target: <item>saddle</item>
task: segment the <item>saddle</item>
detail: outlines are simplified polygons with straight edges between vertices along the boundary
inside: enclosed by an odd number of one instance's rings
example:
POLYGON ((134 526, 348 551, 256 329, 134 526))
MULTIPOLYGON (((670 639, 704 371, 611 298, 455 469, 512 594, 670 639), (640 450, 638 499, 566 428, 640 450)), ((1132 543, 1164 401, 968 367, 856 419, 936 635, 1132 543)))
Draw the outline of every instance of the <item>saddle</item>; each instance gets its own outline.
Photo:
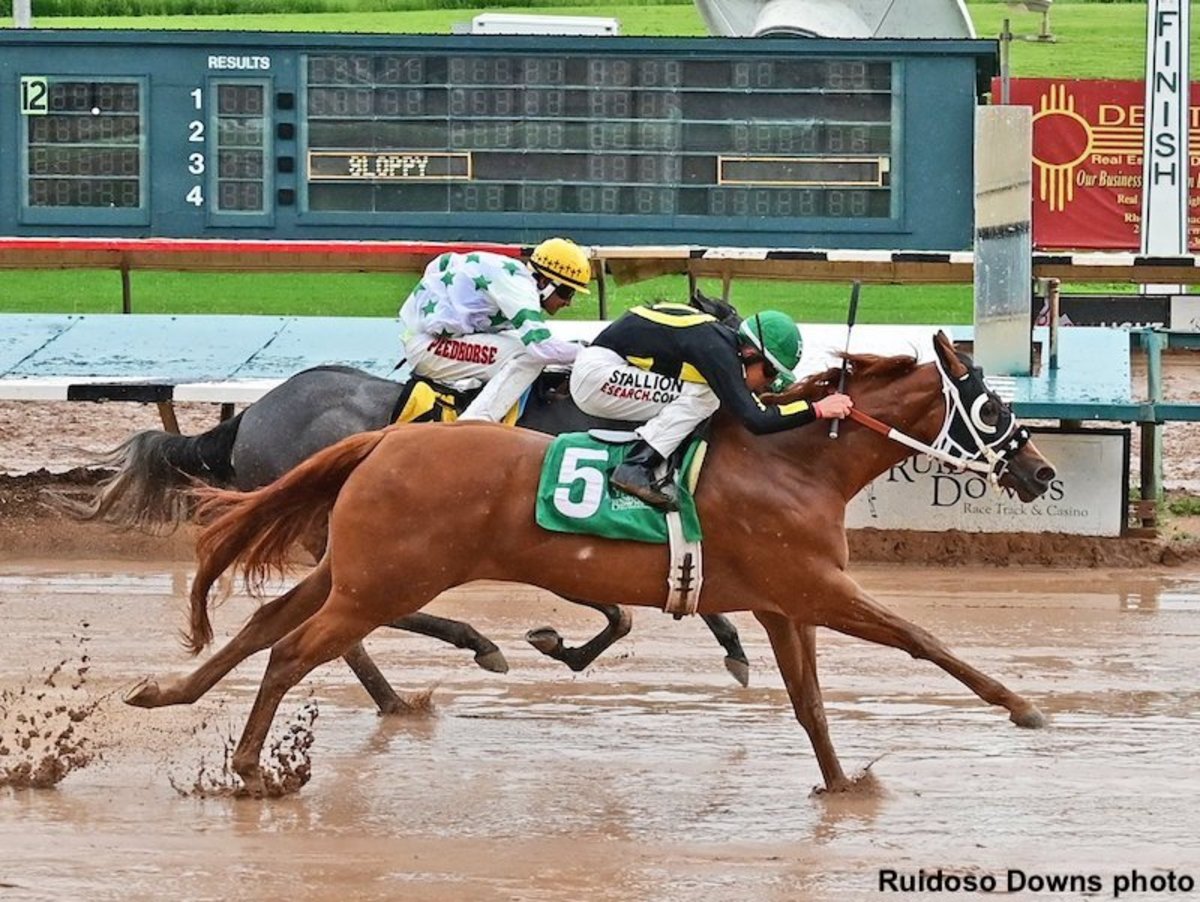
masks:
MULTIPOLYGON (((419 422, 454 422, 475 398, 481 389, 459 390, 423 376, 411 375, 405 383, 390 413, 388 425, 419 422)), ((529 397, 536 396, 543 405, 569 400, 569 371, 547 369, 540 374, 529 392, 529 397)), ((519 407, 510 411, 503 421, 504 425, 514 425, 527 405, 524 400, 519 407)), ((403 361, 394 369, 398 370, 405 365, 403 361)))
MULTIPOLYGON (((422 376, 413 375, 403 387, 390 415, 389 424, 398 424, 436 422, 453 422, 458 419, 478 394, 480 389, 461 391, 422 376)), ((515 425, 523 405, 517 405, 502 419, 503 425, 515 425)))
POLYGON ((421 376, 414 375, 405 383, 389 417, 389 424, 436 422, 450 422, 455 421, 478 393, 478 389, 467 391, 459 391, 421 376))

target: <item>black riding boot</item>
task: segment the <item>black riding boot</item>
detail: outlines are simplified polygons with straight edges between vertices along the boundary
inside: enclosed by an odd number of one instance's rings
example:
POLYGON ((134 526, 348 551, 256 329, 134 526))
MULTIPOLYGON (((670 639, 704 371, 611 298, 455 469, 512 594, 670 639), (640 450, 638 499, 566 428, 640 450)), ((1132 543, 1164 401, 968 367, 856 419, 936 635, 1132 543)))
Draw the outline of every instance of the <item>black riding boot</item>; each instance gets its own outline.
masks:
POLYGON ((654 471, 664 460, 647 442, 638 440, 622 464, 615 468, 610 477, 610 485, 638 498, 650 506, 661 511, 678 511, 673 475, 670 469, 661 480, 656 480, 654 471))

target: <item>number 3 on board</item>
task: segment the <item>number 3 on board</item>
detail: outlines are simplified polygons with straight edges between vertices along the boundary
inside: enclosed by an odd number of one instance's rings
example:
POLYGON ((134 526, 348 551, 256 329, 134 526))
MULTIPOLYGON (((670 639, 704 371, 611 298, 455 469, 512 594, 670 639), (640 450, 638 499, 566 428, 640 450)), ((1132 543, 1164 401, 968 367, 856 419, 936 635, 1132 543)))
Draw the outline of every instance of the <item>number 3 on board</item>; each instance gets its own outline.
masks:
POLYGON ((20 112, 24 115, 46 115, 48 111, 48 79, 43 76, 21 76, 20 81, 20 112))

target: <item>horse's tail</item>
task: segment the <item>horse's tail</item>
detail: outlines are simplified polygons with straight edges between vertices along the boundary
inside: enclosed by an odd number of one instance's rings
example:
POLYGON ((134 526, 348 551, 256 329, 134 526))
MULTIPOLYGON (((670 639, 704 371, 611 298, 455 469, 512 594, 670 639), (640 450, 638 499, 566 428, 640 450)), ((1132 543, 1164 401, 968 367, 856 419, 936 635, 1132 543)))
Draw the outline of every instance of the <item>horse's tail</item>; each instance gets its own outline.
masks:
POLYGON ((210 488, 197 488, 194 493, 199 499, 198 518, 206 524, 197 540, 198 569, 190 592, 190 621, 184 644, 195 655, 212 640, 212 629, 208 614, 209 591, 219 576, 232 565, 238 564, 251 591, 258 593, 269 574, 283 572, 290 546, 315 528, 324 527, 340 489, 356 467, 380 443, 388 429, 353 435, 315 454, 271 484, 248 493, 210 488))
POLYGON ((190 500, 187 491, 198 482, 214 485, 226 485, 233 479, 232 450, 242 418, 241 413, 202 434, 184 436, 157 430, 148 430, 137 433, 95 462, 97 466, 116 469, 115 473, 95 486, 86 500, 80 500, 58 493, 47 493, 51 505, 80 520, 106 522, 125 529, 137 529, 152 533, 170 533, 189 517, 190 500))

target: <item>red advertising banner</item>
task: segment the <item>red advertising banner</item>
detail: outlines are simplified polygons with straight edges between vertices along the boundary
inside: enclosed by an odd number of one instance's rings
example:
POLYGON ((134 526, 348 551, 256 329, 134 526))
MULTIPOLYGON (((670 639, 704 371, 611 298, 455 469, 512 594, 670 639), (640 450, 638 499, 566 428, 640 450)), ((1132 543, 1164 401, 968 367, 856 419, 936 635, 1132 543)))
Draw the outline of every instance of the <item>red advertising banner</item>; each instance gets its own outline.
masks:
MULTIPOLYGON (((1077 249, 1140 250, 1141 187, 1145 89, 1142 81, 1010 79, 1010 103, 1033 107, 1032 216, 1034 246, 1045 249, 1077 249)), ((1200 247, 1200 83, 1192 83, 1190 100, 1189 245, 1194 251, 1200 247)), ((992 98, 1000 97, 999 79, 993 80, 992 98)))

